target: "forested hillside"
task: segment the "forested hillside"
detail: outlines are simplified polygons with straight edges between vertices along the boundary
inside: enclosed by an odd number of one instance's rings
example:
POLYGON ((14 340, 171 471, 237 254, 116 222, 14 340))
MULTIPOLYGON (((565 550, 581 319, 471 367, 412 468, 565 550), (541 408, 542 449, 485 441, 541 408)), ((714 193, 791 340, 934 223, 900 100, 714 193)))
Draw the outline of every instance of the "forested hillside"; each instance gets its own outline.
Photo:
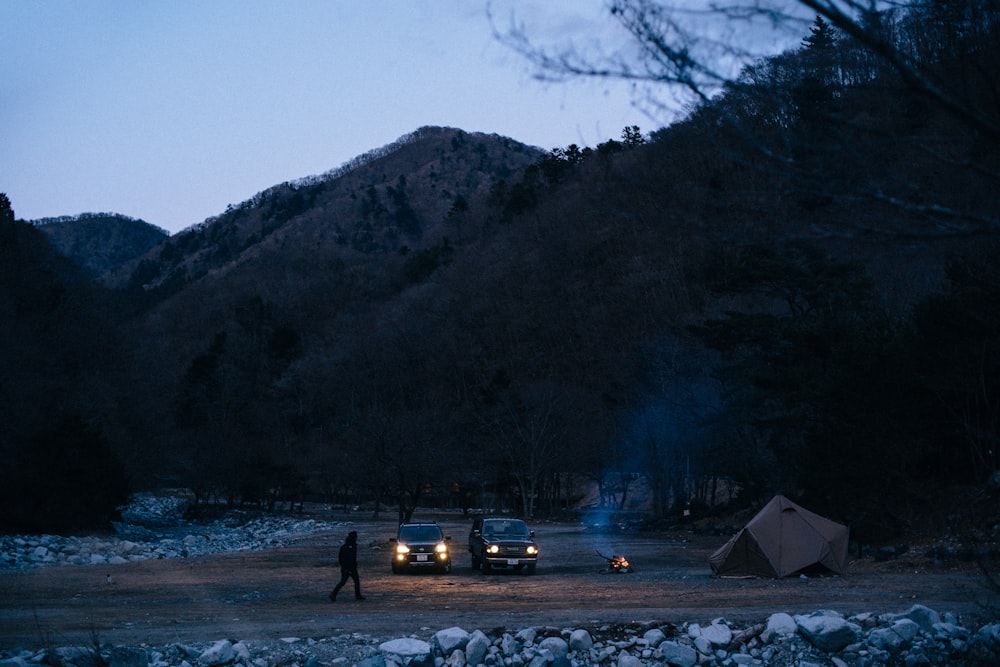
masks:
POLYGON ((85 269, 94 277, 113 271, 164 241, 168 235, 166 231, 143 221, 112 213, 87 213, 82 215, 40 219, 32 221, 50 240, 54 248, 61 254, 68 257, 85 269))
POLYGON ((2 357, 18 374, 2 388, 19 415, 5 442, 12 458, 63 419, 108 447, 132 487, 184 486, 200 496, 265 506, 281 498, 322 497, 332 502, 466 506, 497 501, 530 516, 560 511, 579 500, 565 483, 570 474, 595 480, 619 503, 636 472, 649 477, 655 516, 708 512, 724 501, 749 505, 780 491, 852 526, 860 539, 877 540, 931 525, 965 532, 982 517, 950 515, 951 506, 995 513, 1000 381, 1000 279, 997 187, 1000 139, 995 83, 1000 15, 991 3, 971 2, 976 28, 955 33, 956 19, 921 8, 878 16, 894 46, 909 54, 909 66, 941 83, 933 96, 852 36, 818 18, 796 50, 757 63, 679 122, 646 134, 634 127, 594 148, 531 149, 506 138, 428 127, 323 176, 277 186, 167 240, 92 284, 70 271, 20 222, 4 221, 4 317, 18 319, 2 357), (50 295, 72 288, 87 294, 79 340, 65 342, 66 300, 50 295), (57 351, 73 373, 54 369, 37 391, 20 392, 35 359, 51 364, 57 351))

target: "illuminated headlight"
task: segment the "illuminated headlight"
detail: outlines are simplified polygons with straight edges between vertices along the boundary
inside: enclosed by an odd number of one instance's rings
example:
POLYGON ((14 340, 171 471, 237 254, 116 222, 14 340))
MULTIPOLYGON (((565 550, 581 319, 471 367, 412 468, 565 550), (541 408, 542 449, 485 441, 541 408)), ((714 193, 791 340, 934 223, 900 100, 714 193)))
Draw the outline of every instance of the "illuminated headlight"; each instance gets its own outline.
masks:
POLYGON ((401 555, 408 554, 410 550, 408 546, 404 544, 398 544, 396 547, 396 553, 401 555))
POLYGON ((529 545, 526 549, 526 553, 529 555, 535 555, 539 552, 538 551, 537 547, 533 545, 529 545))
POLYGON ((498 545, 491 545, 486 548, 486 552, 489 553, 494 554, 498 553, 500 549, 498 545))
POLYGON ((436 545, 435 550, 438 554, 446 554, 448 550, 447 545, 444 543, 440 543, 436 545))

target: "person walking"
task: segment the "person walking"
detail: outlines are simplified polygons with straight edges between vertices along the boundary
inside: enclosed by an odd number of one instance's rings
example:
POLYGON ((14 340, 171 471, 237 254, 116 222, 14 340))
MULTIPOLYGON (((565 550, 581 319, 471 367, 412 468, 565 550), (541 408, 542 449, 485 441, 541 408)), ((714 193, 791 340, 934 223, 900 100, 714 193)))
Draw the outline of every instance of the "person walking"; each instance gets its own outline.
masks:
POLYGON ((360 584, 357 566, 357 531, 350 531, 338 553, 338 561, 341 568, 341 578, 338 584, 334 588, 329 595, 331 602, 335 602, 338 593, 345 584, 349 578, 353 579, 355 591, 355 600, 362 600, 366 599, 361 594, 360 584))

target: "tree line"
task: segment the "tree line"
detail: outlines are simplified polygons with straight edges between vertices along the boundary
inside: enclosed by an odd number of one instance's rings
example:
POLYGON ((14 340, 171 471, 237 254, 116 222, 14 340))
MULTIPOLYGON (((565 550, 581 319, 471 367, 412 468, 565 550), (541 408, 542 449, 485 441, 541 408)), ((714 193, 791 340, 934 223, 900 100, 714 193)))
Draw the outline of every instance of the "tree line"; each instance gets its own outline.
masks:
MULTIPOLYGON (((497 175, 489 189, 449 201, 438 227, 424 238, 375 255, 333 243, 265 250, 226 271, 208 272, 144 309, 96 319, 94 339, 118 342, 114 356, 70 345, 101 363, 56 384, 82 419, 66 427, 83 443, 95 429, 134 488, 161 485, 190 487, 201 500, 265 507, 307 497, 345 506, 392 508, 403 518, 420 503, 460 508, 501 507, 528 516, 568 511, 581 499, 571 479, 591 479, 609 504, 628 505, 638 472, 648 481, 655 516, 669 518, 688 508, 704 515, 724 502, 750 505, 781 491, 851 525, 869 539, 888 538, 927 516, 964 528, 937 513, 956 488, 978 494, 996 470, 1000 321, 995 218, 996 138, 919 87, 877 48, 821 14, 795 50, 753 63, 694 106, 685 118, 645 136, 636 127, 593 149, 570 146, 552 150, 524 170, 497 175)), ((941 16, 936 5, 857 17, 928 81, 949 81, 949 95, 971 109, 987 109, 992 90, 980 76, 996 53, 992 19, 954 38, 956 16, 941 16)), ((66 314, 62 305, 21 320, 26 337, 66 314)), ((20 443, 46 431, 40 418, 21 422, 20 443)), ((259 203, 279 210, 292 189, 278 190, 259 203)), ((965 2, 963 18, 990 4, 965 2)), ((54 415, 63 408, 40 399, 54 415)), ((399 191, 397 174, 385 181, 399 191)))

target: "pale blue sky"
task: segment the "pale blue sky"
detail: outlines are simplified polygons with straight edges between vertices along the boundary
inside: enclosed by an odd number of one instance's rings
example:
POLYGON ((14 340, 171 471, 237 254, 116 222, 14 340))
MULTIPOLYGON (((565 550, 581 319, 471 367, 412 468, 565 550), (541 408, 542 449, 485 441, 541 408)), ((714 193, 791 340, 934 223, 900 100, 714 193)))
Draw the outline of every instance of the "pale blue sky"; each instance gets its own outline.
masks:
MULTIPOLYGON (((26 219, 91 212, 112 211, 139 218, 174 232, 210 217, 276 183, 324 172, 424 125, 440 125, 505 135, 547 149, 574 143, 591 146, 617 136, 627 124, 650 130, 657 124, 633 106, 627 85, 604 82, 541 83, 533 79, 528 65, 494 39, 483 0, 0 0, 0 83, 0 132, 0 189, 9 195, 17 217, 26 219)), ((495 21, 505 28, 511 12, 540 38, 581 41, 599 37, 605 48, 614 48, 616 37, 602 0, 493 0, 495 21)))
MULTIPOLYGON (((654 119, 633 103, 643 98, 623 82, 586 80, 546 84, 535 79, 530 64, 495 39, 486 7, 491 9, 496 27, 507 29, 513 17, 535 43, 590 54, 620 54, 633 45, 601 0, 0 0, 0 192, 7 192, 18 218, 33 219, 90 212, 116 212, 142 219, 174 232, 205 220, 275 184, 325 172, 427 124, 500 134, 546 149, 569 145, 593 146, 619 136, 624 126, 639 125, 645 133, 671 121, 660 110, 654 119)), ((691 19, 728 49, 748 32, 745 25, 713 26, 702 0, 674 0, 696 10, 691 19)), ((748 3, 796 4, 791 0, 733 0, 748 3)), ((765 50, 776 48, 770 37, 765 50)))

